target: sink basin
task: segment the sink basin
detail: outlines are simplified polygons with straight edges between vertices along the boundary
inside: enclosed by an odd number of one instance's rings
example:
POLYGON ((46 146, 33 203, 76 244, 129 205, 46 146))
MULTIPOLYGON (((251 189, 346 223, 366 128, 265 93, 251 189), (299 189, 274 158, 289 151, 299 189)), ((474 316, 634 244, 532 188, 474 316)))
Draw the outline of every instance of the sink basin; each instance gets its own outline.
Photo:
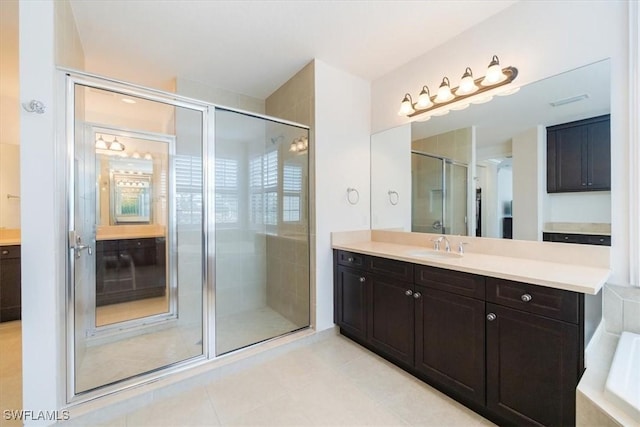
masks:
POLYGON ((426 250, 412 250, 405 253, 409 256, 421 258, 442 259, 460 259, 463 255, 455 252, 451 252, 439 251, 424 249, 426 250))

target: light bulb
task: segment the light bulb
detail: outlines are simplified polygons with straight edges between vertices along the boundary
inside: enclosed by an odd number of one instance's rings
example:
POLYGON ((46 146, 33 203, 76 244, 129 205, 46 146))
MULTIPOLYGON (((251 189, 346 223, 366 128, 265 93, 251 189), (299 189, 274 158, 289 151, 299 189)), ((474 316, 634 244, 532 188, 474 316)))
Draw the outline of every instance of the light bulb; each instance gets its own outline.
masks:
POLYGON ((95 148, 97 149, 101 149, 105 150, 109 148, 108 147, 101 135, 95 143, 95 148))
POLYGON ((136 151, 134 151, 131 156, 131 157, 135 159, 139 159, 141 157, 139 153, 136 151))
POLYGON ((463 75, 459 86, 455 93, 457 96, 463 95, 467 95, 476 92, 478 88, 473 78, 472 71, 468 66, 463 75))
POLYGON ((151 154, 150 153, 146 153, 144 156, 144 159, 149 160, 153 160, 153 158, 151 154))
POLYGON ((400 111, 399 109, 398 115, 408 115, 412 114, 416 111, 415 110, 413 106, 411 97, 409 93, 407 93, 404 97, 401 104, 400 111))
POLYGON ((429 90, 427 86, 423 86, 422 90, 419 95, 416 105, 416 108, 421 109, 426 109, 432 106, 433 102, 431 101, 430 94, 429 90))
POLYGON ((302 138, 300 138, 297 142, 297 150, 300 151, 304 150, 304 142, 302 138))
POLYGON ((444 77, 442 82, 438 90, 437 96, 434 100, 435 103, 444 103, 452 100, 455 96, 451 92, 449 80, 447 77, 444 77))
POLYGON ((498 56, 494 55, 488 67, 487 72, 485 77, 480 84, 483 86, 490 86, 495 84, 501 82, 508 77, 502 72, 499 61, 498 56))
POLYGON ((296 152, 298 151, 297 146, 297 144, 295 140, 290 144, 289 152, 296 152))
POLYGON ((116 136, 109 146, 109 150, 114 151, 123 151, 125 150, 125 146, 118 141, 116 136))

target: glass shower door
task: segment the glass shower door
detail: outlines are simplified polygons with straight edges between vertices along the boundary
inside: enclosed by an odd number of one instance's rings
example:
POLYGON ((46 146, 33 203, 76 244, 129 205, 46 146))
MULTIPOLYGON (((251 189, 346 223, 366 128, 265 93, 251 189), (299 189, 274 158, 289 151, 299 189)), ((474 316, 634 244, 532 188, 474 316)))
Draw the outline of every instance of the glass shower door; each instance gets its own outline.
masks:
POLYGON ((308 129, 222 109, 215 109, 215 308, 216 354, 222 354, 308 326, 309 322, 309 237, 308 204, 308 129))
POLYGON ((140 377, 176 364, 205 356, 206 338, 203 333, 204 269, 204 211, 203 160, 205 109, 195 106, 179 105, 170 99, 151 99, 129 91, 125 94, 101 81, 68 77, 68 100, 73 127, 67 130, 73 137, 70 148, 69 264, 70 270, 68 321, 68 397, 70 401, 77 397, 103 393, 98 390, 106 386, 116 389, 135 382, 140 377))
POLYGON ((412 152, 411 157, 412 164, 411 168, 412 188, 412 232, 438 233, 444 234, 446 230, 444 226, 444 169, 444 163, 442 159, 415 152, 412 152))

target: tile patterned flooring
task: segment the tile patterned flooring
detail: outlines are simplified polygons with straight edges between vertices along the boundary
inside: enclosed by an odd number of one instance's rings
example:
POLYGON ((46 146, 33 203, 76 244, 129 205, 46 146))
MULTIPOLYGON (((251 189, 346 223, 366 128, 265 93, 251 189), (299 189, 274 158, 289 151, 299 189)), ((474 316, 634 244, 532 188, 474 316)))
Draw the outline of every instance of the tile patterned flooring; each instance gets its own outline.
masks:
MULTIPOLYGON (((362 347, 339 335, 328 334, 252 364, 227 369, 216 375, 204 374, 192 380, 155 391, 143 404, 108 407, 61 424, 70 426, 274 426, 493 426, 490 422, 362 347)), ((18 370, 20 363, 20 322, 0 325, 0 374, 0 407, 20 407, 20 375, 18 370)), ((1 427, 20 424, 0 420, 1 427)))

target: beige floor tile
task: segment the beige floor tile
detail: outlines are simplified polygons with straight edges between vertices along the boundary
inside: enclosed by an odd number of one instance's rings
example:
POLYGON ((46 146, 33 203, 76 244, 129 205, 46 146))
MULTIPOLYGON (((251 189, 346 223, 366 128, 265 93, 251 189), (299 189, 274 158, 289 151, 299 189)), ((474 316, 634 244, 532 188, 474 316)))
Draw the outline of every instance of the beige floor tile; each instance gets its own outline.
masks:
POLYGON ((260 406, 250 411, 245 413, 225 424, 229 426, 297 426, 310 425, 311 421, 305 415, 304 407, 300 407, 290 395, 285 395, 265 405, 260 406))
POLYGON ((196 387, 190 391, 177 395, 172 398, 160 399, 145 407, 126 416, 126 422, 128 427, 142 426, 219 426, 220 423, 206 391, 205 387, 196 387))
POLYGON ((276 375, 262 366, 258 365, 245 371, 227 376, 207 386, 207 391, 220 421, 224 424, 252 410, 281 398, 287 394, 287 390, 276 375))

